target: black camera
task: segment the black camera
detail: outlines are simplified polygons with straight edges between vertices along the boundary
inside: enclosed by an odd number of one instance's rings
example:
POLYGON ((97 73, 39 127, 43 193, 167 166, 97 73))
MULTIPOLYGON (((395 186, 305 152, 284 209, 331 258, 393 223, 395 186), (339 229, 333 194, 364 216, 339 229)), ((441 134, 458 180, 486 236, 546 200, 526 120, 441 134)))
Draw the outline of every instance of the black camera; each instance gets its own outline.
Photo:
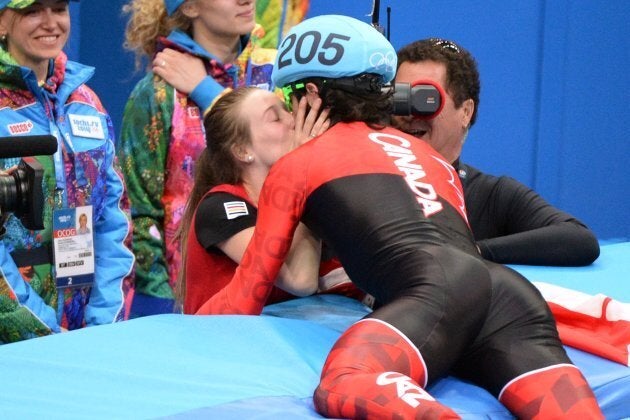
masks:
MULTIPOLYGON (((368 73, 364 73, 358 76, 324 80, 324 85, 341 89, 350 92, 356 92, 392 94, 392 114, 402 116, 412 115, 418 118, 431 119, 437 116, 442 111, 444 94, 440 85, 432 81, 419 80, 412 83, 397 83, 384 85, 379 75, 368 73)), ((289 84, 289 92, 297 91, 300 87, 289 84)), ((302 89, 305 83, 300 83, 302 89)))
POLYGON ((0 138, 0 158, 23 157, 16 168, 7 175, 0 175, 0 215, 4 221, 11 212, 20 219, 25 228, 33 230, 39 230, 44 228, 43 221, 43 206, 44 202, 42 180, 43 182, 43 167, 33 156, 54 154, 58 148, 55 136, 20 136, 18 137, 8 137, 0 138))
MULTIPOLYGON (((393 114, 402 116, 411 115, 419 118, 430 119, 436 117, 441 111, 443 104, 442 98, 444 97, 442 90, 440 86, 429 81, 417 81, 412 84, 408 83, 395 83, 393 86, 393 114)), ((392 86, 384 87, 391 89, 392 86)))
POLYGON ((39 230, 44 228, 43 223, 43 191, 42 187, 43 169, 40 163, 34 157, 24 157, 20 162, 17 168, 7 176, 0 176, 0 214, 12 213, 21 220, 22 224, 28 229, 33 230, 39 230))

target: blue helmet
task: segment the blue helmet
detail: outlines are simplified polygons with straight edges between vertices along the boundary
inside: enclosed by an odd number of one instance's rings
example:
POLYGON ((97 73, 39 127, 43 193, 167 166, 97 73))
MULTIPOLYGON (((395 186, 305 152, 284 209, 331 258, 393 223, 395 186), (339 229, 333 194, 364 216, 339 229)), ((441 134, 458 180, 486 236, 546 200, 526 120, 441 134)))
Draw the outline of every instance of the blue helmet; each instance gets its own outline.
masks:
POLYGON ((389 41, 376 29, 368 24, 348 16, 334 15, 322 15, 305 20, 292 28, 279 45, 272 76, 275 86, 281 88, 293 82, 313 77, 319 77, 335 79, 369 73, 380 75, 383 83, 388 83, 394 78, 397 65, 396 51, 389 41))

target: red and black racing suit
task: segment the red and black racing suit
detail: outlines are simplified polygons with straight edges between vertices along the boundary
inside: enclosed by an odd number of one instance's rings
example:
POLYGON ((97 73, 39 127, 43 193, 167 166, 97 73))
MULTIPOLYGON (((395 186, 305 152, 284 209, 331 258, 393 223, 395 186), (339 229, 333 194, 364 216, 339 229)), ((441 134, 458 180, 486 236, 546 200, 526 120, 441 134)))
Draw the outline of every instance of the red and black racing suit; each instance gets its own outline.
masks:
POLYGON ((450 372, 483 386, 501 399, 513 413, 527 417, 530 413, 552 413, 550 406, 566 408, 576 404, 576 393, 596 413, 598 409, 591 391, 577 369, 571 365, 557 335, 553 319, 542 297, 527 280, 510 269, 479 258, 467 222, 461 185, 453 167, 425 143, 392 128, 376 129, 357 123, 338 123, 327 132, 283 157, 272 167, 261 193, 255 234, 231 283, 203 305, 198 314, 235 313, 259 314, 290 246, 292 235, 300 219, 333 249, 353 282, 383 305, 343 334, 328 357, 315 398, 317 410, 327 416, 354 417, 366 415, 455 415, 447 409, 435 408, 419 387, 450 372), (551 375, 537 376, 534 388, 513 379, 554 366, 551 375), (560 376, 571 378, 563 393, 551 395, 550 388, 560 376), (544 401, 532 410, 530 401, 544 401))

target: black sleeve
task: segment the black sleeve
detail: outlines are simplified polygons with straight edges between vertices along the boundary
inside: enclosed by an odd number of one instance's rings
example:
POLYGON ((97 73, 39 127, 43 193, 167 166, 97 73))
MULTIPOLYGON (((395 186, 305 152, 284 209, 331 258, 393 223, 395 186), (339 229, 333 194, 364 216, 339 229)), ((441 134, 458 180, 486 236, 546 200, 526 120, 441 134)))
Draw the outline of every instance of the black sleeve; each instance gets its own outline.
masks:
POLYGON ((227 193, 219 192, 217 193, 212 193, 205 197, 198 206, 194 223, 194 228, 199 242, 206 250, 211 251, 218 244, 228 239, 237 233, 247 228, 255 226, 257 212, 256 208, 251 205, 240 197, 227 193))
POLYGON ((599 255, 599 245, 596 237, 583 223, 569 214, 553 207, 538 194, 527 186, 509 177, 496 177, 482 173, 464 165, 468 176, 463 181, 465 193, 465 200, 473 233, 484 258, 500 263, 515 264, 570 266, 579 266, 591 264, 599 255))

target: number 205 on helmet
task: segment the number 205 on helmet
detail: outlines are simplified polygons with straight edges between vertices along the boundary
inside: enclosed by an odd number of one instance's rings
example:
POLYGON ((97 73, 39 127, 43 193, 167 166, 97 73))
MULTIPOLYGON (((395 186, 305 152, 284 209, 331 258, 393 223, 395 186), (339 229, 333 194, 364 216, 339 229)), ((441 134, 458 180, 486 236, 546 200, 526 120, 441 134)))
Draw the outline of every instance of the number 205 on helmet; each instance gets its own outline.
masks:
POLYGON ((315 77, 330 78, 340 78, 368 73, 380 75, 383 83, 389 83, 395 76, 397 58, 395 50, 389 41, 377 30, 368 24, 348 16, 334 15, 320 15, 306 20, 293 27, 280 43, 272 76, 275 86, 280 87, 299 80, 315 77))

